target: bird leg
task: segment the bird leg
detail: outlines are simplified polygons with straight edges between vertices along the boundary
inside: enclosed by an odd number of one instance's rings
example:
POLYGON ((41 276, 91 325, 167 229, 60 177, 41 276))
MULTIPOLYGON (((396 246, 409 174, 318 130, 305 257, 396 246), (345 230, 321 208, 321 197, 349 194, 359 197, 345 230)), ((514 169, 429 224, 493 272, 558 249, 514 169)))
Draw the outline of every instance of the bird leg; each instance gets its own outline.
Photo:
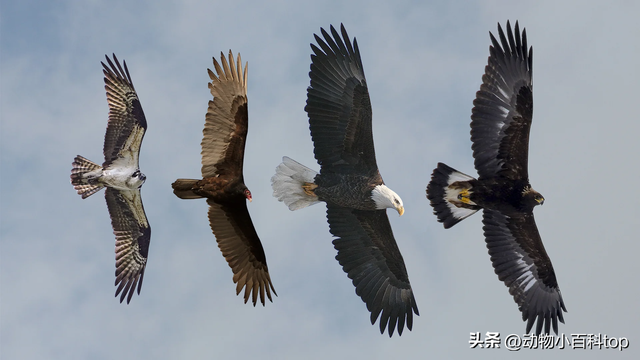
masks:
POLYGON ((461 190, 457 197, 462 203, 470 205, 472 203, 470 199, 470 192, 466 189, 462 189, 464 190, 461 190))
POLYGON ((317 185, 318 184, 305 182, 304 184, 303 182, 302 188, 305 193, 310 196, 316 196, 314 192, 313 191, 319 186, 317 185))

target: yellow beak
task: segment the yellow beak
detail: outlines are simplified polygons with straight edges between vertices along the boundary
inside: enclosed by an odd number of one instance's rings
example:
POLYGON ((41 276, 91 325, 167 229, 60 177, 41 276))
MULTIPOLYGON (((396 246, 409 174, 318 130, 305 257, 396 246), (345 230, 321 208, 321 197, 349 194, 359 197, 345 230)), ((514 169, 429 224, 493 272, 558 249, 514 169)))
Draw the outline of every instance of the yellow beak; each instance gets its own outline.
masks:
POLYGON ((395 209, 398 211, 400 217, 401 216, 404 214, 404 208, 405 207, 401 206, 395 209))

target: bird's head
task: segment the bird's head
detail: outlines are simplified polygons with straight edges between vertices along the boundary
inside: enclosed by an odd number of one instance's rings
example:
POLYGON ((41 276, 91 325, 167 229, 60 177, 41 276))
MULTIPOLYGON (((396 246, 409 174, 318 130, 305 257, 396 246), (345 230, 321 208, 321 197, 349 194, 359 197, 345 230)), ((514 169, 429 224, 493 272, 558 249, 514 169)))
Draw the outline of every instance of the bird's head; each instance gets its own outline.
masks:
POLYGON ((372 191, 371 197, 375 204, 377 209, 381 209, 392 208, 396 210, 401 217, 404 213, 404 209, 402 199, 392 190, 383 184, 375 187, 372 191))
POLYGON ((138 170, 137 170, 132 173, 131 177, 127 180, 127 185, 132 189, 136 189, 141 187, 144 183, 146 179, 146 176, 138 170))
POLYGON ((252 200, 252 195, 249 189, 245 187, 244 192, 243 190, 244 195, 249 202, 253 201, 252 200))
POLYGON ((528 187, 523 191, 524 205, 524 206, 529 208, 531 209, 536 206, 539 205, 543 205, 545 200, 543 196, 538 192, 530 187, 528 187))

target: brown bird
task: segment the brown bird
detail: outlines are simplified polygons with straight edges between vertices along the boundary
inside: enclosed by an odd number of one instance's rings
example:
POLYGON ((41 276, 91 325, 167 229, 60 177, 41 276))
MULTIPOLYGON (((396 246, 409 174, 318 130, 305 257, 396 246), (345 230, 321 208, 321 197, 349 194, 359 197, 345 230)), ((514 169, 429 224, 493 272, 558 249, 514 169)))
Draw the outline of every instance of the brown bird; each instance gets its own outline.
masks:
POLYGON ((234 273, 233 279, 237 295, 245 287, 244 298, 245 304, 251 295, 254 307, 259 294, 261 303, 265 305, 265 294, 272 302, 271 291, 276 295, 268 270, 264 250, 254 227, 246 205, 246 200, 252 201, 251 193, 244 183, 243 174, 243 165, 244 151, 248 127, 247 90, 247 63, 243 71, 240 54, 235 63, 231 50, 228 63, 221 52, 221 66, 213 57, 213 62, 217 75, 208 69, 209 76, 212 81, 208 85, 214 101, 209 101, 201 145, 202 149, 202 180, 178 179, 172 185, 175 195, 182 199, 206 198, 209 205, 208 218, 220 250, 234 273))

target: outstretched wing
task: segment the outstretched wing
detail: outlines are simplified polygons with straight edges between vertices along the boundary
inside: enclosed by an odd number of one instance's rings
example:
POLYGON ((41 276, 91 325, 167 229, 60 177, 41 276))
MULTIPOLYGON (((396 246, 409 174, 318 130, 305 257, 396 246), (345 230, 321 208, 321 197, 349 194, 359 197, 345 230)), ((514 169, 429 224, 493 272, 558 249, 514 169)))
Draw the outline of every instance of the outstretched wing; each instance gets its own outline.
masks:
POLYGON ((372 133, 372 113, 369 95, 357 42, 354 38, 353 47, 345 28, 341 26, 342 38, 331 25, 331 36, 322 28, 323 41, 318 35, 314 35, 319 47, 310 44, 314 53, 311 57, 310 86, 307 91, 307 104, 305 108, 309 117, 311 136, 314 143, 315 158, 321 166, 321 172, 349 173, 374 176, 378 173, 372 133))
POLYGON ((551 262, 545 250, 532 213, 521 213, 508 216, 494 210, 484 209, 483 221, 485 238, 494 269, 500 280, 505 283, 523 315, 523 321, 527 321, 526 331, 528 334, 537 318, 536 334, 540 334, 543 327, 545 332, 549 333, 551 324, 555 333, 558 334, 558 319, 564 324, 562 312, 566 310, 551 262))
POLYGON ((366 304, 368 309, 371 313, 371 321, 373 325, 380 314, 380 329, 382 334, 387 326, 390 337, 396 327, 401 336, 405 322, 409 330, 412 330, 413 314, 419 315, 417 305, 412 291, 403 259, 395 241, 389 221, 385 210, 364 211, 340 207, 327 203, 327 217, 331 233, 338 238, 333 241, 334 246, 338 252, 336 258, 342 266, 356 288, 356 292, 366 304))
POLYGON ((138 162, 140 148, 147 126, 146 118, 135 90, 125 61, 123 68, 113 53, 113 62, 105 55, 109 67, 102 61, 105 86, 109 108, 109 120, 103 149, 105 160, 102 167, 106 168, 119 158, 119 165, 127 167, 139 167, 138 162))
POLYGON ((248 129, 247 86, 247 64, 243 72, 240 53, 235 63, 231 51, 229 51, 229 63, 221 52, 222 67, 213 57, 213 62, 217 75, 208 69, 208 73, 211 80, 208 86, 214 99, 209 102, 201 145, 202 149, 202 174, 203 178, 219 175, 231 175, 235 177, 241 177, 242 173, 245 143, 248 129))
POLYGON ((115 296, 121 293, 120 302, 126 297, 129 304, 137 285, 137 292, 140 293, 149 249, 151 231, 143 207, 140 190, 118 190, 107 186, 105 196, 112 223, 113 230, 116 237, 116 276, 115 285, 118 286, 115 296))
POLYGON ((256 232, 246 206, 246 199, 243 195, 228 202, 222 203, 217 203, 210 199, 206 200, 210 206, 208 214, 212 230, 222 253, 234 273, 233 280, 237 284, 236 293, 240 293, 243 287, 245 288, 244 297, 245 304, 251 296, 254 307, 259 294, 261 304, 265 305, 265 291, 269 300, 272 302, 271 291, 277 295, 271 281, 266 261, 266 257, 260 240, 256 232))
POLYGON ((529 136, 532 119, 533 107, 532 84, 532 65, 533 51, 531 47, 527 52, 526 29, 520 34, 517 21, 515 27, 515 36, 508 21, 506 37, 502 29, 498 24, 500 44, 491 33, 490 36, 493 44, 490 48, 490 56, 482 79, 483 83, 476 95, 471 117, 471 135, 473 154, 480 179, 500 176, 512 179, 528 179, 528 158, 529 136))

